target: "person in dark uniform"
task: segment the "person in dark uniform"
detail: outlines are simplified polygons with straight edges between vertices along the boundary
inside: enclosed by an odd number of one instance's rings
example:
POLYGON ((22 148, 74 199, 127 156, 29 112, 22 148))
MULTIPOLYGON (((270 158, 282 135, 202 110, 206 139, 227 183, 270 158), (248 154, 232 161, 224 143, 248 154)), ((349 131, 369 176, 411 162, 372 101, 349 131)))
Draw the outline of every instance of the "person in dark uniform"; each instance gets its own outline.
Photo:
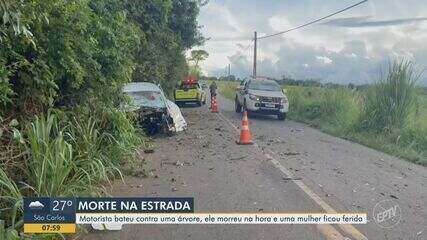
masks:
POLYGON ((215 81, 213 81, 210 85, 209 87, 210 91, 211 98, 213 97, 211 96, 215 96, 217 95, 216 90, 217 92, 217 86, 215 81))

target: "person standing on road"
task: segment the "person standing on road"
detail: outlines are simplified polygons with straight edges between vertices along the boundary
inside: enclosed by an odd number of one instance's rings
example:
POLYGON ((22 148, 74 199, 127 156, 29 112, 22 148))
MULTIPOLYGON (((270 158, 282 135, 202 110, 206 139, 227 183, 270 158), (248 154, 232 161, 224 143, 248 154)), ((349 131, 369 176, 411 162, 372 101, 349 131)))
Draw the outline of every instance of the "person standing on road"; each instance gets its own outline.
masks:
POLYGON ((213 81, 210 85, 209 87, 210 91, 211 99, 212 97, 217 95, 216 90, 217 92, 217 86, 215 81, 213 81))

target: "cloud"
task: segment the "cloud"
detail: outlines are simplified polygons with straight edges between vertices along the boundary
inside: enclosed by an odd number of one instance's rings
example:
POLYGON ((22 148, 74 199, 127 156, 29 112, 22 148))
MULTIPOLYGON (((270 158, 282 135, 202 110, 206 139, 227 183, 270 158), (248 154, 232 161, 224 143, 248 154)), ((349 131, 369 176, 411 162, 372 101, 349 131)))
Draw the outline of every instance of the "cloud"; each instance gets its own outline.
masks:
MULTIPOLYGON (((427 68, 427 17, 423 17, 427 9, 427 4, 417 0, 400 1, 396 0, 372 0, 368 3, 343 14, 339 17, 321 24, 312 25, 305 28, 272 38, 258 40, 258 73, 265 76, 278 77, 285 75, 300 79, 313 78, 345 84, 350 82, 358 84, 371 83, 378 79, 380 70, 386 63, 398 59, 406 58, 415 62, 419 69, 427 68)), ((228 71, 228 64, 231 64, 231 73, 239 77, 246 77, 252 74, 253 49, 250 45, 253 31, 257 30, 259 36, 289 29, 319 17, 324 16, 343 7, 343 1, 335 0, 327 1, 321 5, 316 0, 282 1, 267 0, 263 1, 251 0, 211 0, 206 8, 202 8, 199 20, 207 37, 213 38, 205 44, 205 48, 210 54, 209 59, 202 64, 203 71, 211 75, 224 76, 228 71)), ((421 82, 427 85, 427 75, 421 82)))
POLYGON ((323 23, 323 25, 354 28, 365 27, 381 27, 401 25, 409 24, 423 21, 427 21, 427 17, 409 18, 398 19, 384 20, 368 20, 372 17, 367 16, 364 16, 360 17, 337 18, 323 23))
POLYGON ((331 64, 334 62, 329 58, 326 56, 316 56, 317 61, 318 60, 322 63, 326 65, 331 64))
POLYGON ((44 207, 44 205, 39 201, 35 201, 33 203, 32 201, 29 205, 29 208, 34 209, 40 209, 44 207))

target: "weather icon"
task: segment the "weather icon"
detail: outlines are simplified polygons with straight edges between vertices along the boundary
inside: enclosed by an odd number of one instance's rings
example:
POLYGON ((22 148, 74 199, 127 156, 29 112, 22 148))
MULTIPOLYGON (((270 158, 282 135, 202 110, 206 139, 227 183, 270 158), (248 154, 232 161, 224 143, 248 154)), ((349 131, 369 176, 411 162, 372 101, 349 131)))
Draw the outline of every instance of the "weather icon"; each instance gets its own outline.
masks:
POLYGON ((31 202, 29 205, 30 210, 31 209, 38 210, 44 208, 44 205, 39 201, 33 201, 35 202, 31 202))

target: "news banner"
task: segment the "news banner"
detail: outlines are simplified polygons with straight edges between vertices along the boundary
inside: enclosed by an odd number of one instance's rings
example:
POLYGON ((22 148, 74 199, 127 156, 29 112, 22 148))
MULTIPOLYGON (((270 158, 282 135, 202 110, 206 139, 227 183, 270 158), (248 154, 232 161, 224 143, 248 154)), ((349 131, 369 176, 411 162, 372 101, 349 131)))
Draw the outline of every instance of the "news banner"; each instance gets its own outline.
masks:
POLYGON ((77 224, 87 224, 103 226, 133 224, 367 224, 367 213, 278 213, 256 212, 233 212, 229 213, 213 212, 196 212, 194 208, 194 198, 24 198, 24 232, 29 233, 75 233, 77 224))

